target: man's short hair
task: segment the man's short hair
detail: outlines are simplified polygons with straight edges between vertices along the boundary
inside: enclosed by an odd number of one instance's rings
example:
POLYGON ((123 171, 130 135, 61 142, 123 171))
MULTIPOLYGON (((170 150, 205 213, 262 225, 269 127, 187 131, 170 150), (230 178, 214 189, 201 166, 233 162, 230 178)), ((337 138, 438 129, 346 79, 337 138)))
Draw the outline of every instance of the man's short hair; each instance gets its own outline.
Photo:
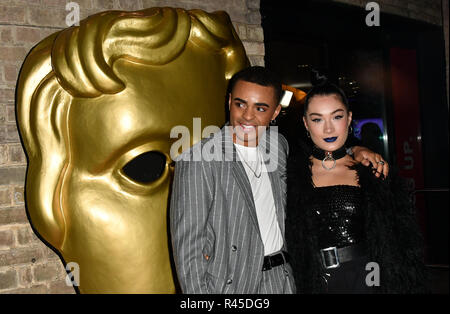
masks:
POLYGON ((270 86, 274 88, 276 100, 278 105, 282 95, 282 85, 281 81, 277 75, 271 71, 264 67, 260 66, 252 66, 244 69, 236 73, 230 80, 228 91, 231 93, 234 87, 238 81, 244 81, 257 84, 263 86, 270 86))

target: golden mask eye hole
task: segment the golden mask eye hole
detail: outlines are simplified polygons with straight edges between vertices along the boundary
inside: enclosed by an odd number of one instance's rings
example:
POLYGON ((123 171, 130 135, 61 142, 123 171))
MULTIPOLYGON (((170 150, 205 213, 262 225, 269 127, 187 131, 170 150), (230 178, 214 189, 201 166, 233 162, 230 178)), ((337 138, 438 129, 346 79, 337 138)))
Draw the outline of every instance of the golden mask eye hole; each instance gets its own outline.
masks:
POLYGON ((147 184, 153 182, 161 177, 164 171, 166 164, 166 156, 160 152, 154 151, 148 151, 137 156, 127 163, 122 169, 123 173, 130 179, 136 182, 143 184, 147 184))

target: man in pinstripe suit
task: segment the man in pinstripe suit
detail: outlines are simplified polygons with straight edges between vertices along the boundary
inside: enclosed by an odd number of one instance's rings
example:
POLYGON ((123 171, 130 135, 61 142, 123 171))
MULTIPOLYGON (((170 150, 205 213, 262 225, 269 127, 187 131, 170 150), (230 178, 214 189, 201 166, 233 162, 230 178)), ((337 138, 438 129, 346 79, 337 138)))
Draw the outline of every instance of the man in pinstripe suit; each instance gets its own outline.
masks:
POLYGON ((286 182, 285 178, 286 160, 288 149, 287 141, 274 130, 266 130, 269 124, 280 112, 281 83, 272 73, 262 67, 252 67, 243 70, 235 75, 230 82, 230 123, 209 138, 201 141, 179 157, 176 163, 170 210, 172 240, 176 269, 183 293, 292 293, 295 286, 285 250, 284 231, 286 182))

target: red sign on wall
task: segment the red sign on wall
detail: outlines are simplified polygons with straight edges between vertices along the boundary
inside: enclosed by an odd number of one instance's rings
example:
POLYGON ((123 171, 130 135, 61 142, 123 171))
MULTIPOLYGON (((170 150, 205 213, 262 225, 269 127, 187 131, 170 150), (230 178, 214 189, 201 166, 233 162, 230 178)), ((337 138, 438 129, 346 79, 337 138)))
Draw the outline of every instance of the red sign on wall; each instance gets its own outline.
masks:
MULTIPOLYGON (((401 176, 407 178, 410 185, 411 190, 424 189, 422 145, 420 115, 418 83, 416 49, 391 48, 390 50, 391 73, 392 89, 392 96, 394 111, 394 125, 397 161, 401 176)), ((423 195, 417 194, 415 198, 415 203, 419 220, 424 237, 426 236, 425 229, 426 224, 425 205, 423 195)))

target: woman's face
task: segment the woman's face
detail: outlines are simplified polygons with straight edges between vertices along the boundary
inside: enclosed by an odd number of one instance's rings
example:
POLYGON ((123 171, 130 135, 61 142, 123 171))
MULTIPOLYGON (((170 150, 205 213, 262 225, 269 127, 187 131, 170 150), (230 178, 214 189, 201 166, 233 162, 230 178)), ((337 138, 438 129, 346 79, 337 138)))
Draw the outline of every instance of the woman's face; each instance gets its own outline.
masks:
POLYGON ((311 139, 316 146, 326 151, 335 151, 345 144, 348 134, 348 128, 351 122, 352 117, 352 113, 347 110, 345 106, 337 95, 330 95, 322 96, 318 95, 311 98, 306 115, 303 119, 306 128, 310 133, 311 139))

